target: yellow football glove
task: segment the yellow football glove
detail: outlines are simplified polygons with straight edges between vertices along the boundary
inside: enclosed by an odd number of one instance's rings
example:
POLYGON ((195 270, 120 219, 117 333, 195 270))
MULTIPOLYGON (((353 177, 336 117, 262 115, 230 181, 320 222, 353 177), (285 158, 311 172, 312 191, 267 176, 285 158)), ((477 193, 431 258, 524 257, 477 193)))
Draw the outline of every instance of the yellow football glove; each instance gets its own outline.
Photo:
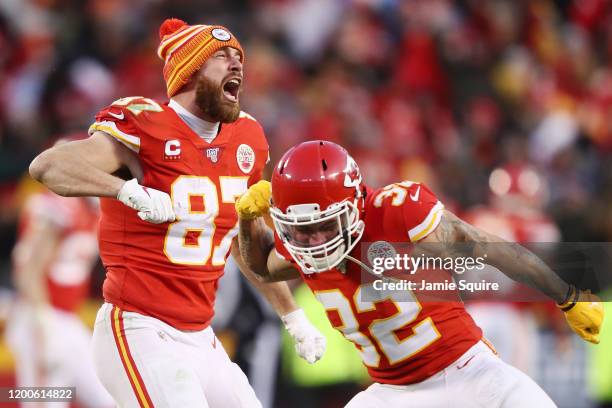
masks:
POLYGON ((567 321, 572 330, 585 340, 595 344, 599 344, 599 334, 604 316, 604 310, 600 298, 588 291, 584 291, 578 290, 571 284, 569 295, 566 302, 557 305, 564 313, 567 321))
POLYGON ((269 211, 271 195, 271 183, 265 180, 261 180, 250 187, 235 203, 235 207, 239 217, 245 220, 251 220, 264 215, 269 211))

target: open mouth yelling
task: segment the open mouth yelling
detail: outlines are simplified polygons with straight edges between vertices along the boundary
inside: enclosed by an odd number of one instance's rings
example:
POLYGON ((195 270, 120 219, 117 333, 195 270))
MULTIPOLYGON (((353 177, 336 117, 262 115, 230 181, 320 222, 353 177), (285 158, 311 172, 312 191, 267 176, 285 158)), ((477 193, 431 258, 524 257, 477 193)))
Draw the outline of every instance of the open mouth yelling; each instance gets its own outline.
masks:
POLYGON ((223 86, 223 93, 226 99, 233 103, 237 103, 241 84, 241 79, 236 77, 237 78, 232 78, 227 81, 223 86))

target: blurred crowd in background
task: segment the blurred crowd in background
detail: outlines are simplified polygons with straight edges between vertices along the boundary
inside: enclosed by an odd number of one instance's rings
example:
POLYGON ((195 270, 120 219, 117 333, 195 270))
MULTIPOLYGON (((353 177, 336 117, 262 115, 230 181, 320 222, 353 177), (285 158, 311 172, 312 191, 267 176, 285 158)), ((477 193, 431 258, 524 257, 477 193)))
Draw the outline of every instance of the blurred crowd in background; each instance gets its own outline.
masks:
MULTIPOLYGON (((23 200, 35 186, 24 175, 33 156, 62 136, 85 132, 98 110, 121 97, 139 95, 166 100, 161 61, 156 54, 159 24, 167 17, 179 17, 190 23, 225 24, 241 41, 246 53, 245 86, 240 105, 264 126, 270 145, 273 164, 286 149, 304 140, 319 138, 341 143, 352 153, 370 185, 377 187, 407 178, 427 183, 451 209, 459 213, 477 205, 488 203, 492 194, 489 176, 494 169, 514 164, 533 166, 544 188, 535 205, 554 220, 563 241, 612 241, 612 60, 612 2, 608 0, 265 0, 202 0, 3 0, 0 4, 0 274, 3 285, 10 289, 10 253, 14 244, 17 219, 23 200)), ((588 367, 577 371, 556 367, 548 374, 565 382, 556 386, 584 403, 592 397, 612 404, 612 377, 606 392, 588 396, 588 367)), ((564 357, 562 344, 542 342, 554 348, 546 359, 561 358, 584 363, 584 347, 579 341, 566 349, 579 350, 579 356, 564 357)), ((91 297, 100 297, 97 285, 104 276, 100 269, 91 297)), ((286 374, 280 384, 297 387, 286 374)), ((355 384, 355 378, 345 377, 338 383, 355 384)), ((536 380, 547 382, 545 368, 536 380)), ((281 390, 278 398, 292 399, 281 390)))

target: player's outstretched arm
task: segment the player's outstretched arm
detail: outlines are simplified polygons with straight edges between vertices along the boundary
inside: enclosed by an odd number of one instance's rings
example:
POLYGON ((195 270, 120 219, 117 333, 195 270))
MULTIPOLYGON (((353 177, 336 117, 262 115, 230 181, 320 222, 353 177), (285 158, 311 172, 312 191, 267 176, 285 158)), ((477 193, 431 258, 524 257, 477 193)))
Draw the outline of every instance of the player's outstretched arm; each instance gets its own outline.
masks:
POLYGON ((238 242, 234 241, 232 248, 232 253, 242 272, 249 280, 266 298, 281 318, 285 327, 295 342, 295 347, 298 354, 309 363, 313 363, 320 359, 324 353, 326 346, 326 339, 307 319, 302 309, 298 308, 286 282, 277 281, 298 278, 299 274, 290 263, 277 257, 274 250, 274 239, 271 230, 266 226, 262 216, 268 212, 270 203, 270 183, 262 180, 250 187, 248 191, 236 201, 236 205, 240 226, 238 242))
POLYGON ((559 303, 564 302, 570 286, 561 279, 538 257, 527 249, 516 243, 508 242, 494 235, 483 231, 465 222, 449 211, 445 210, 440 222, 436 229, 421 241, 425 243, 437 243, 426 249, 443 252, 447 256, 463 256, 484 257, 487 263, 497 268, 512 279, 526 284, 542 292, 559 303))
POLYGON ((129 149, 119 143, 108 134, 98 131, 88 139, 57 145, 43 152, 32 161, 29 171, 32 177, 44 184, 52 191, 63 196, 91 196, 116 198, 127 206, 137 211, 140 219, 153 223, 161 223, 175 221, 175 216, 170 197, 167 193, 142 186, 137 181, 143 174, 137 158, 129 149), (135 178, 127 181, 111 174, 126 166, 135 178))
MULTIPOLYGON (((103 132, 97 132, 87 139, 57 145, 44 151, 34 159, 29 168, 31 176, 45 185, 54 192, 63 196, 83 196, 116 197, 126 181, 111 174, 126 165, 133 172, 141 173, 136 157, 125 147, 103 132)), ((140 174, 135 174, 136 178, 140 174)))
POLYGON ((261 281, 244 262, 241 255, 236 241, 233 242, 232 249, 232 255, 236 261, 242 273, 250 282, 266 299, 278 314, 288 332, 294 340, 296 351, 301 358, 312 364, 317 361, 323 356, 326 346, 326 339, 310 322, 307 318, 303 310, 298 307, 286 282, 276 282, 266 283, 261 281))
POLYGON ((231 250, 232 255, 237 263, 242 273, 257 290, 264 295, 280 317, 288 314, 298 309, 290 290, 286 282, 268 282, 262 281, 244 261, 240 252, 238 241, 234 240, 231 250))
POLYGON ((517 243, 508 242, 494 235, 483 231, 461 220, 451 212, 445 210, 439 225, 431 234, 424 238, 421 242, 438 244, 424 250, 431 253, 432 248, 437 248, 445 256, 462 256, 485 257, 487 263, 497 268, 510 278, 516 281, 524 283, 540 291, 553 299, 564 313, 571 328, 585 340, 595 343, 599 343, 599 332, 603 317, 603 308, 598 298, 588 292, 577 290, 573 285, 569 285, 550 269, 540 258, 530 251, 517 243))

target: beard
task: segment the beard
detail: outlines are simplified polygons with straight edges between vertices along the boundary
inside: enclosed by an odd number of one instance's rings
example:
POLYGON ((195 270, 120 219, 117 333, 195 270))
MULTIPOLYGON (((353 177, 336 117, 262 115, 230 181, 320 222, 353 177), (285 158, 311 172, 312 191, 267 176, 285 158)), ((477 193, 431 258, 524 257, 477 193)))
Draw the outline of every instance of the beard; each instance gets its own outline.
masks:
POLYGON ((240 108, 239 103, 232 103, 226 100, 223 94, 223 90, 221 85, 214 82, 202 75, 197 80, 196 86, 195 103, 208 117, 214 121, 224 123, 231 123, 237 120, 240 114, 240 108))

